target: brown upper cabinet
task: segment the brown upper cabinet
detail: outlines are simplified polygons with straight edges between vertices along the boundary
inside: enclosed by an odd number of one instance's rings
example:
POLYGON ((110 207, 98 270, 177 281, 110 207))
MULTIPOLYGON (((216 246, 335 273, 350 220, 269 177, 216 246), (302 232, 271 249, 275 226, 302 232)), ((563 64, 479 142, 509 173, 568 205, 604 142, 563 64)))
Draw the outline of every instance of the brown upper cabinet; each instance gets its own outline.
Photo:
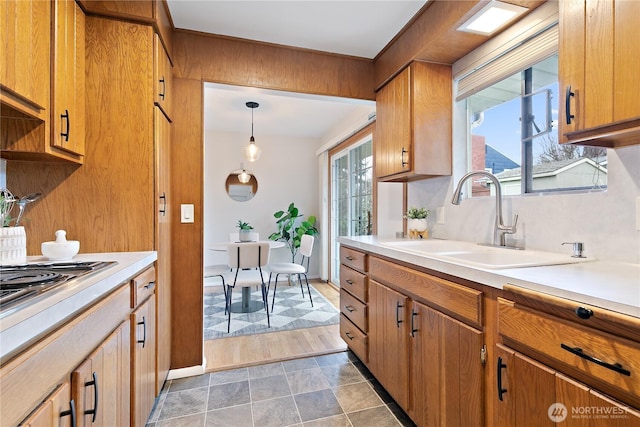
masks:
POLYGON ((559 28, 560 32, 559 47, 559 77, 561 96, 559 133, 561 142, 610 147, 640 144, 640 81, 637 77, 637 68, 632 64, 640 55, 640 38, 637 34, 637 24, 640 20, 640 2, 634 1, 567 0, 559 2, 559 28))
POLYGON ((0 100, 2 100, 2 116, 6 117, 8 107, 32 117, 43 119, 49 106, 50 40, 51 3, 47 1, 1 1, 0 6, 0 32, 4 56, 0 70, 0 100))
POLYGON ((52 59, 53 79, 52 128, 51 145, 74 155, 83 156, 85 151, 85 14, 74 0, 56 0, 54 4, 53 43, 53 52, 52 59))
POLYGON ((154 38, 154 102, 163 112, 168 119, 171 120, 171 108, 172 76, 172 66, 169 58, 165 51, 159 35, 155 33, 154 38))
POLYGON ((422 62, 413 62, 383 87, 376 95, 376 132, 374 138, 374 151, 376 159, 376 177, 383 181, 410 181, 435 176, 451 175, 452 156, 452 82, 451 67, 447 65, 422 62))

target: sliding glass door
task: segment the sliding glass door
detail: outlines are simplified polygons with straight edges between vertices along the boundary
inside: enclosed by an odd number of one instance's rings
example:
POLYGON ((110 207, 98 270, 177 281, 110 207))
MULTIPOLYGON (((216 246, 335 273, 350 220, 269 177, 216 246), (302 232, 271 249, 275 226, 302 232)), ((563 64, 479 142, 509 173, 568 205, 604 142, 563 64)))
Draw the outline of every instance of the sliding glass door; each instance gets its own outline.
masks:
POLYGON ((334 284, 339 285, 339 244, 337 240, 337 236, 349 236, 370 235, 373 231, 373 174, 372 137, 370 133, 354 144, 343 150, 331 156, 331 244, 331 280, 334 284))

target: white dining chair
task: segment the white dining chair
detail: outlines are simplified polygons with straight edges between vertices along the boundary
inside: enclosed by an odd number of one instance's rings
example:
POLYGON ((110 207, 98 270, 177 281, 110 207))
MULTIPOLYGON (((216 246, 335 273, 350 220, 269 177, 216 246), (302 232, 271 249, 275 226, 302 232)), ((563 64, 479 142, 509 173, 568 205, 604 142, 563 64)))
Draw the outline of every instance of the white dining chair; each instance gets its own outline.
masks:
POLYGON ((303 298, 304 296, 304 290, 302 282, 302 275, 304 277, 309 295, 311 305, 313 308, 313 303, 307 276, 310 258, 312 254, 314 242, 314 237, 310 235, 303 235, 301 239, 299 251, 301 255, 301 259, 299 264, 294 262, 276 263, 270 264, 264 269, 269 272, 268 290, 270 290, 272 275, 275 274, 275 281, 274 285, 271 310, 273 311, 274 306, 278 280, 279 275, 286 275, 288 276, 297 275, 303 298))
MULTIPOLYGON (((232 270, 228 265, 224 264, 213 265, 205 266, 203 270, 203 278, 212 278, 217 277, 221 279, 222 286, 225 297, 225 302, 227 299, 227 283, 231 274, 232 270)), ((227 314, 227 307, 225 303, 225 314, 227 314)))
POLYGON ((230 331, 231 315, 231 306, 233 290, 237 284, 243 287, 243 296, 242 307, 249 305, 250 293, 250 288, 256 283, 260 285, 262 293, 262 304, 266 311, 267 317, 268 327, 270 327, 270 321, 268 303, 267 301, 268 291, 262 269, 268 264, 270 255, 270 246, 269 242, 249 242, 239 243, 234 242, 229 244, 227 250, 228 265, 233 270, 233 283, 227 283, 226 304, 226 312, 228 315, 228 332, 230 331))

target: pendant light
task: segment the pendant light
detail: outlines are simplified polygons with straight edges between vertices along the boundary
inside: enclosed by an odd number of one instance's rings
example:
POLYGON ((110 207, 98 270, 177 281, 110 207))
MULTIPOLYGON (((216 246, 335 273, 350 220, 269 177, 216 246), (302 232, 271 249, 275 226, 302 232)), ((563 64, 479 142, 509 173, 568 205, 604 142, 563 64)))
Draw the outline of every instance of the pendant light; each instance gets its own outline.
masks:
POLYGON ((249 145, 245 149, 245 156, 248 161, 253 162, 259 159, 261 155, 262 151, 255 143, 255 139, 253 135, 253 110, 260 105, 256 102, 251 101, 246 103, 246 106, 251 109, 252 113, 251 128, 251 135, 249 145))
POLYGON ((245 170, 243 163, 240 164, 241 171, 238 175, 238 179, 241 183, 246 184, 250 181, 251 177, 251 174, 245 170))

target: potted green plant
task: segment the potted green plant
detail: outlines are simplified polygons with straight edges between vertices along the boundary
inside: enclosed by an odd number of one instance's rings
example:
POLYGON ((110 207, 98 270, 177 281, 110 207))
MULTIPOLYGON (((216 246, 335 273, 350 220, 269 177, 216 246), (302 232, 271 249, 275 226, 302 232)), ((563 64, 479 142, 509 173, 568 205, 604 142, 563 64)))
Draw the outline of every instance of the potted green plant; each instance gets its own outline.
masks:
POLYGON ((242 243, 243 242, 251 241, 251 230, 253 230, 253 227, 247 222, 241 221, 243 220, 238 220, 237 227, 239 230, 239 239, 242 243))
POLYGON ((277 231, 268 236, 270 240, 283 241, 291 251, 292 258, 292 262, 295 262, 295 257, 300 246, 302 236, 306 234, 314 236, 320 233, 315 226, 316 220, 316 216, 308 216, 306 220, 300 220, 303 216, 292 201, 286 211, 280 210, 273 214, 276 220, 277 231))
POLYGON ((423 235, 427 229, 427 218, 430 213, 430 211, 425 208, 421 208, 411 207, 404 216, 407 220, 407 227, 409 231, 410 237, 413 237, 419 235, 422 237, 427 237, 423 235))

